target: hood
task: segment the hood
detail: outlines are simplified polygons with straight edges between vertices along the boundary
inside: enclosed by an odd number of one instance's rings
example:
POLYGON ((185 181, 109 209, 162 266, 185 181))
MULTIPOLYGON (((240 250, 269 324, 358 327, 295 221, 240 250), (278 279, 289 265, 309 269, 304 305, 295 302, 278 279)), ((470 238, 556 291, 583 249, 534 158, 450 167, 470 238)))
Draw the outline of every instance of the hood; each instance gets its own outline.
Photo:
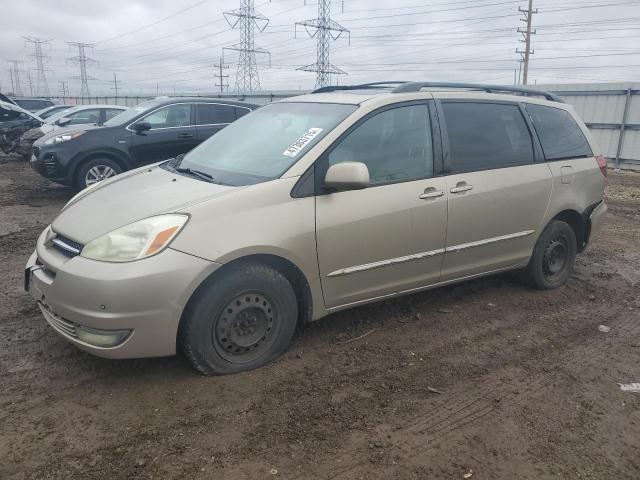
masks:
POLYGON ((40 146, 48 139, 61 134, 69 132, 80 131, 85 131, 93 129, 102 128, 106 128, 92 124, 82 124, 63 127, 57 126, 50 124, 44 124, 36 129, 40 134, 38 140, 37 146, 40 146))
POLYGON ((102 235, 139 220, 160 214, 176 212, 190 205, 231 193, 246 187, 232 187, 210 183, 168 171, 157 166, 143 167, 118 176, 90 188, 84 196, 82 192, 66 206, 52 223, 53 230, 75 241, 85 244, 102 235))

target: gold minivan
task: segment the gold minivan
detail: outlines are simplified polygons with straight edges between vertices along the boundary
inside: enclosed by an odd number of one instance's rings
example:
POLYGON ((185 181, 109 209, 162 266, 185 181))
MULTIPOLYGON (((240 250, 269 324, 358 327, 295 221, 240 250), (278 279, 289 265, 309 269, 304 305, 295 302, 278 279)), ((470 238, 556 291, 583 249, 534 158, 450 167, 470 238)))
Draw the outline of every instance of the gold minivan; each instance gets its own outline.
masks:
POLYGON ((465 84, 398 82, 333 87, 266 105, 236 121, 186 155, 134 170, 94 185, 73 197, 41 235, 25 270, 25 288, 35 298, 47 322, 61 335, 89 353, 111 358, 166 356, 181 350, 199 372, 224 374, 260 367, 279 356, 289 345, 297 325, 349 307, 508 270, 521 269, 534 289, 561 287, 571 273, 576 254, 584 250, 601 226, 607 209, 603 199, 607 164, 573 110, 552 93, 515 88, 465 84))

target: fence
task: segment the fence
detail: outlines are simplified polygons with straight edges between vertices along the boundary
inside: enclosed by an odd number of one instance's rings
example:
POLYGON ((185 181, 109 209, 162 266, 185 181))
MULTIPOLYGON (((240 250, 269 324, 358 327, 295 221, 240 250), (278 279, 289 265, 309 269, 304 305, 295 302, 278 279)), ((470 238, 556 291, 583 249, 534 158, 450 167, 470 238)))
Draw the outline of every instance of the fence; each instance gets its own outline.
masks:
MULTIPOLYGON (((640 170, 640 82, 638 83, 592 84, 571 84, 537 85, 536 87, 554 92, 564 99, 567 103, 572 105, 591 131, 602 152, 616 168, 640 170)), ((97 96, 95 97, 52 97, 60 103, 79 104, 95 104, 99 103, 132 106, 155 97, 151 96, 97 96)), ((302 91, 281 91, 245 95, 227 94, 206 94, 207 97, 242 100, 259 104, 264 104, 280 99, 302 94, 302 91)))

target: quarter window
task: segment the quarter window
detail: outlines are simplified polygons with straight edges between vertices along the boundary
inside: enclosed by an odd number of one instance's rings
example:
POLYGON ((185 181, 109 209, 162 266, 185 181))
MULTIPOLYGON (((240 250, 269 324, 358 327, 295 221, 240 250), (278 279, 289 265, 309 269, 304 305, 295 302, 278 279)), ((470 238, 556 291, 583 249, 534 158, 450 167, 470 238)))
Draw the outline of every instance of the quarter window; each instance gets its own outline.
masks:
POLYGON ((191 111, 191 104, 174 104, 159 109, 143 118, 141 121, 145 121, 151 124, 152 129, 165 128, 171 128, 187 126, 191 125, 190 117, 191 111))
POLYGON ((578 125, 569 112, 561 109, 539 105, 529 104, 525 106, 530 115, 543 148, 546 160, 556 160, 577 157, 592 157, 593 153, 586 138, 578 125))
POLYGON ((350 161, 362 162, 367 165, 372 185, 421 179, 433 176, 433 151, 431 127, 428 106, 424 104, 399 107, 384 111, 368 119, 349 134, 329 155, 328 161, 329 165, 350 161))
POLYGON ((236 110, 234 106, 217 104, 196 104, 197 116, 197 125, 224 124, 229 124, 236 120, 236 110))
POLYGON ((529 130, 518 106, 509 104, 476 103, 470 102, 442 102, 450 148, 452 173, 458 173, 508 167, 534 163, 533 142, 529 130))

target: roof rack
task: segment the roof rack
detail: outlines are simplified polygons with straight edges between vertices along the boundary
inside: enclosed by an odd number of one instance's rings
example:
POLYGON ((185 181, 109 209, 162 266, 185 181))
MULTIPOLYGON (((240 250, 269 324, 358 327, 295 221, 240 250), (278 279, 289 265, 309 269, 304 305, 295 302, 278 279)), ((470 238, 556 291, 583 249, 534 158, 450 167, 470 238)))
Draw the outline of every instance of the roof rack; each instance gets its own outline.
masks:
POLYGON ((396 86, 405 84, 413 82, 401 81, 387 81, 383 82, 375 82, 356 85, 343 85, 327 86, 316 89, 311 92, 312 94, 319 93, 324 93, 337 91, 344 90, 354 90, 377 89, 382 89, 397 88, 396 86))
POLYGON ((515 93, 526 96, 542 96, 551 101, 565 103, 558 95, 547 91, 518 87, 464 83, 432 82, 402 82, 402 84, 392 90, 392 93, 418 92, 424 88, 454 88, 483 91, 489 93, 498 93, 500 92, 515 93))

